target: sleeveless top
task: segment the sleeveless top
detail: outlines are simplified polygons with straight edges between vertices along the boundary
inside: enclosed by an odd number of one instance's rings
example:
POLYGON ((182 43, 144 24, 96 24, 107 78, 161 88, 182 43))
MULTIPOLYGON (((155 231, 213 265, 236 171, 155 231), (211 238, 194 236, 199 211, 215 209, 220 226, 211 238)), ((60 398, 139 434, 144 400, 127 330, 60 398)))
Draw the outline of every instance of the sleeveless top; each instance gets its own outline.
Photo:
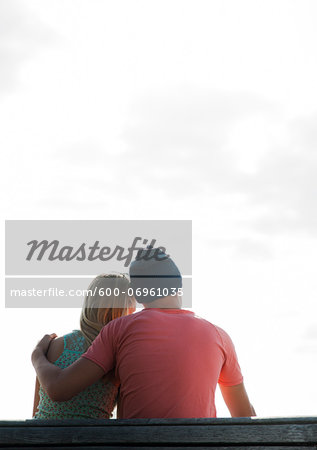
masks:
MULTIPOLYGON (((59 419, 84 418, 109 419, 116 404, 118 389, 113 383, 99 381, 92 385, 69 400, 64 402, 60 402, 51 400, 41 386, 39 390, 39 402, 38 409, 34 417, 36 419, 59 419)), ((87 349, 87 345, 84 337, 78 329, 64 336, 64 348, 63 352, 53 364, 63 369, 67 367, 77 360, 87 349)))

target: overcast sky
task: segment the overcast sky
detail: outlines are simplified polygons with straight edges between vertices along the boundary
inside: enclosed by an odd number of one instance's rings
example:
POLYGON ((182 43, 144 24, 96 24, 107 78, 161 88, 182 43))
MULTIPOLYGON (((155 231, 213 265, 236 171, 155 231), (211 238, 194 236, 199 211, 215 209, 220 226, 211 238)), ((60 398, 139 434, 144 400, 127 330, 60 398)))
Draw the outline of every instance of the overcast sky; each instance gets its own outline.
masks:
MULTIPOLYGON (((316 303, 317 171, 317 88, 316 24, 317 4, 314 0, 235 1, 211 0, 128 1, 66 0, 1 0, 0 6, 0 123, 2 213, 3 219, 193 219, 193 309, 228 332, 234 340, 250 398, 259 416, 296 415, 316 415, 317 335, 316 303)), ((34 375, 29 356, 37 340, 46 332, 66 333, 78 326, 79 310, 6 310, 2 299, 0 329, 3 344, 2 357, 0 418, 31 418, 34 375)), ((228 415, 223 403, 218 399, 218 416, 228 415)))

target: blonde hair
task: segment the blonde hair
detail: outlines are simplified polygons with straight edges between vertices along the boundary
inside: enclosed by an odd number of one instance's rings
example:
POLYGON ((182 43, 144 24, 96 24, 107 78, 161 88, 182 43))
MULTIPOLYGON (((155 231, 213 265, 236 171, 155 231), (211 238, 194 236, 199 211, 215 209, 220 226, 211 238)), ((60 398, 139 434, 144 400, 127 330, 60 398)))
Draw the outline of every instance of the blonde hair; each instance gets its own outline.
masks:
POLYGON ((135 309, 135 300, 128 296, 129 280, 127 276, 123 274, 101 274, 92 281, 88 288, 81 314, 80 321, 80 329, 86 340, 88 348, 97 336, 102 328, 112 320, 131 313, 131 309, 135 309))

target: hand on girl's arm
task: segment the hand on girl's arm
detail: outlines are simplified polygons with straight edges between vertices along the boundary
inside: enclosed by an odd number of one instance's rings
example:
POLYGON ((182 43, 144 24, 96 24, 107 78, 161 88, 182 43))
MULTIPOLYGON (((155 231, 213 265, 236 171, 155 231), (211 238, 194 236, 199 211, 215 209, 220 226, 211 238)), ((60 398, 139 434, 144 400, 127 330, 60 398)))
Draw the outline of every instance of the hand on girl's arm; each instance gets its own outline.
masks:
POLYGON ((57 401, 64 401, 68 400, 104 376, 104 372, 100 366, 85 358, 80 358, 71 365, 63 370, 48 361, 46 355, 50 344, 57 335, 54 334, 50 335, 45 335, 35 348, 32 354, 32 362, 37 374, 40 384, 52 400, 57 401))

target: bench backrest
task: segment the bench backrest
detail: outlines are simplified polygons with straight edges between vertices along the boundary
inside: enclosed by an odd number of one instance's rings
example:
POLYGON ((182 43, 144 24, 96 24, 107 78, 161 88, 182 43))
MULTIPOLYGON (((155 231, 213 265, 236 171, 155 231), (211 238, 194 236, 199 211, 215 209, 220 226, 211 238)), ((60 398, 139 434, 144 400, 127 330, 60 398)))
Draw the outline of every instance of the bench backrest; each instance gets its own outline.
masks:
POLYGON ((52 421, 46 420, 6 421, 0 422, 0 448, 20 448, 29 449, 39 447, 43 449, 99 449, 142 448, 143 450, 151 448, 169 448, 175 450, 179 448, 199 448, 240 449, 245 448, 260 449, 287 449, 304 448, 308 446, 317 448, 317 417, 300 417, 298 418, 284 418, 262 419, 255 418, 223 419, 149 419, 127 420, 60 420, 52 421))

